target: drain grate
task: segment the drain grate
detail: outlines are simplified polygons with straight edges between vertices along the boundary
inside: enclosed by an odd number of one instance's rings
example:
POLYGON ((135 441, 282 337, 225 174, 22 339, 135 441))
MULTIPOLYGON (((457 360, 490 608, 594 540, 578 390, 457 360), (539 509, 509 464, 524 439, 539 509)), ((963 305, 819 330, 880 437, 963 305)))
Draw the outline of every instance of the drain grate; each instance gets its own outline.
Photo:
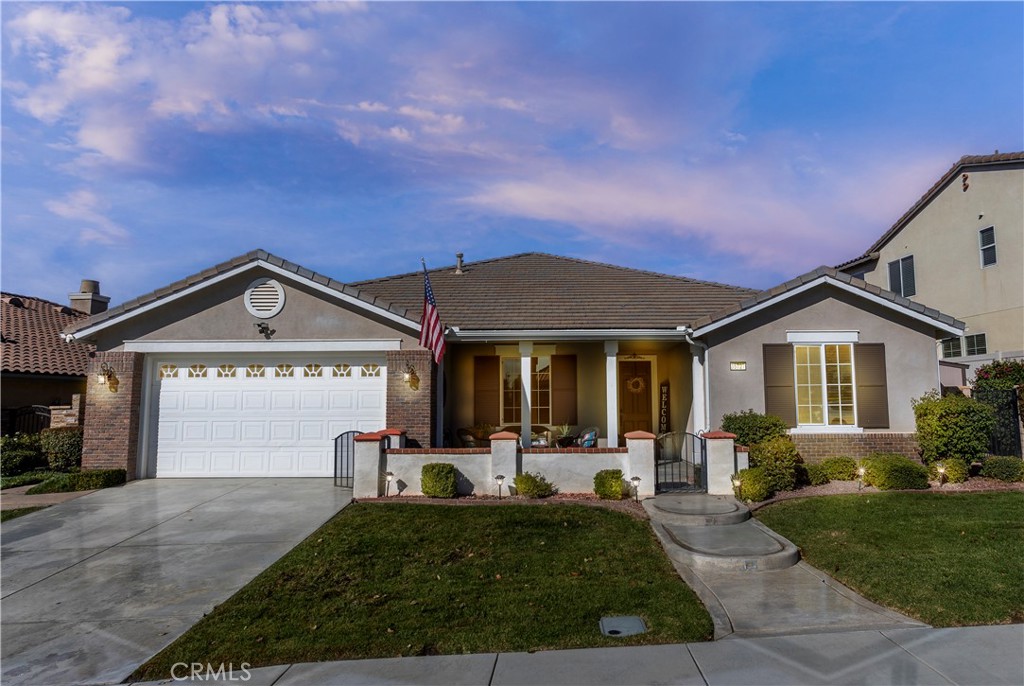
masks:
POLYGON ((603 617, 600 621, 600 627, 603 635, 615 637, 622 637, 645 633, 648 629, 643 619, 637 616, 613 616, 611 617, 603 617))

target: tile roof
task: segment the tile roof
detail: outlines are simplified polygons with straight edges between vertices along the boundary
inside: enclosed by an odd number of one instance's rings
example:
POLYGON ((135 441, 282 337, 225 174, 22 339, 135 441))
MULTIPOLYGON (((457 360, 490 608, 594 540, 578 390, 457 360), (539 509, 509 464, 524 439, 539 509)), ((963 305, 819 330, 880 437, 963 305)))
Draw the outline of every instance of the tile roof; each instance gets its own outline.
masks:
MULTIPOLYGON (((625 329, 676 328, 743 300, 756 292, 750 289, 542 253, 525 253, 511 256, 465 263, 461 275, 451 266, 430 270, 431 282, 443 323, 468 330, 569 329, 625 329)), ((354 283, 355 288, 418 313, 423 301, 423 274, 416 272, 354 283)))
POLYGON ((87 318, 86 314, 75 311, 69 307, 34 297, 3 293, 0 297, 0 327, 2 334, 0 345, 3 372, 85 376, 93 346, 80 343, 66 343, 59 335, 63 329, 87 318))
POLYGON ((418 322, 420 317, 419 306, 413 311, 408 312, 403 308, 394 307, 389 303, 343 283, 290 262, 261 249, 256 249, 179 280, 169 285, 125 302, 102 313, 94 315, 85 321, 73 323, 64 330, 68 333, 73 333, 131 312, 156 301, 180 292, 255 261, 262 261, 336 291, 388 311, 396 315, 418 322))
POLYGON ((994 165, 1001 165, 1024 161, 1024 151, 1020 152, 996 153, 985 155, 967 155, 962 157, 873 244, 861 255, 838 265, 839 269, 847 268, 872 259, 877 259, 877 251, 882 247, 931 201, 948 183, 965 169, 972 167, 994 165))
POLYGON ((697 320, 692 326, 695 330, 707 326, 754 307, 762 303, 794 290, 805 284, 823 277, 827 277, 862 290, 866 293, 882 298, 902 307, 952 327, 964 329, 965 323, 948 315, 854 277, 831 267, 822 266, 774 287, 760 292, 731 306, 697 320))

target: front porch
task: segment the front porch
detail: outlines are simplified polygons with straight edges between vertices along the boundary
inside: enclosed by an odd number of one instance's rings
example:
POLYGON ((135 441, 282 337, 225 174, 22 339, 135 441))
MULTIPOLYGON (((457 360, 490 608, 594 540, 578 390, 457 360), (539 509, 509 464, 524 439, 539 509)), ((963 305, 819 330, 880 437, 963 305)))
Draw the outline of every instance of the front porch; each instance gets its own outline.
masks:
POLYGON ((596 429, 597 439, 593 447, 611 448, 624 447, 624 434, 639 430, 657 435, 706 430, 703 414, 703 372, 697 357, 679 332, 667 332, 666 340, 577 340, 470 342, 450 344, 444 364, 441 433, 444 448, 486 447, 489 434, 501 430, 518 434, 522 448, 564 447, 569 440, 558 441, 579 434, 586 429, 596 429), (694 367, 697 368, 699 402, 694 403, 694 367))

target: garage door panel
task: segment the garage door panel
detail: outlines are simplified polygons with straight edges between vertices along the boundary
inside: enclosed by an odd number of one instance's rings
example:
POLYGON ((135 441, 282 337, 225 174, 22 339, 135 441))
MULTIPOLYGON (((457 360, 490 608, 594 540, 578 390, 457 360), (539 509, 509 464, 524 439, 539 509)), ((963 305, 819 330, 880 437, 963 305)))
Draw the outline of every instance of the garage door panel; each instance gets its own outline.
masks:
MULTIPOLYGON (((379 377, 362 377, 359 371, 366 360, 345 362, 354 373, 348 377, 326 372, 320 376, 304 376, 306 364, 319 364, 324 371, 343 365, 336 360, 287 360, 297 372, 294 377, 277 377, 274 370, 284 362, 242 358, 228 361, 238 369, 247 371, 250 365, 262 366, 267 372, 262 376, 208 374, 194 377, 184 374, 156 380, 156 476, 332 476, 335 437, 347 431, 375 431, 384 427, 386 375, 382 365, 379 377)), ((174 360, 179 370, 202 364, 214 371, 227 362, 220 360, 174 360)))

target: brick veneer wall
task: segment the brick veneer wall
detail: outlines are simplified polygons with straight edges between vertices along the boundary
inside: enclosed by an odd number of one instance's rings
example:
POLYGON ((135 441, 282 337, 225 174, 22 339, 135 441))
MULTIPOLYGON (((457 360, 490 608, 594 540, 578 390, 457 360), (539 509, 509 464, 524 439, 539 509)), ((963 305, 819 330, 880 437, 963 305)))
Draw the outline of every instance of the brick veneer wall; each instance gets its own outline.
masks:
POLYGON ((856 434, 790 434, 805 462, 819 462, 826 458, 836 456, 848 456, 857 459, 865 457, 874 452, 896 452, 915 460, 919 459, 918 446, 915 433, 871 432, 856 434))
POLYGON ((434 430, 434 417, 435 407, 433 390, 435 378, 431 353, 425 350, 400 350, 387 352, 387 399, 386 418, 387 428, 405 429, 407 437, 407 447, 414 448, 418 445, 424 448, 431 447, 434 430), (411 365, 419 378, 419 390, 412 390, 403 379, 406 368, 411 365))
POLYGON ((98 352, 89 364, 86 396, 82 468, 87 469, 101 469, 126 468, 128 480, 136 479, 140 414, 143 382, 143 355, 139 353, 115 352, 98 352), (113 368, 117 377, 116 390, 97 381, 97 373, 104 362, 113 368))
POLYGON ((71 404, 66 406, 50 406, 50 428, 77 427, 82 426, 84 422, 85 403, 82 403, 82 394, 73 394, 71 404))

